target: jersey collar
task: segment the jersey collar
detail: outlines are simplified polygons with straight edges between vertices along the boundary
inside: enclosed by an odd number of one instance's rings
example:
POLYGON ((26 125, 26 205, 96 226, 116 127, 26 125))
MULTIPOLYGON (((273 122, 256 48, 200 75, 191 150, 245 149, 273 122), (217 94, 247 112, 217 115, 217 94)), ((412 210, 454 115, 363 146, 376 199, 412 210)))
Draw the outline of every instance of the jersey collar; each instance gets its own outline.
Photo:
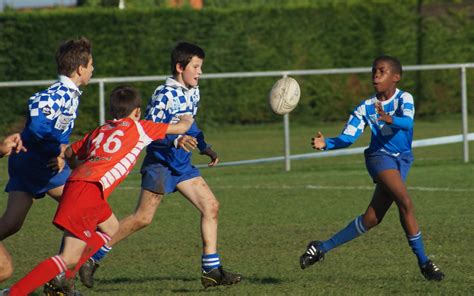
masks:
POLYGON ((81 95, 82 93, 73 81, 68 77, 64 75, 59 75, 59 81, 62 83, 68 88, 72 90, 78 94, 76 95, 81 95))

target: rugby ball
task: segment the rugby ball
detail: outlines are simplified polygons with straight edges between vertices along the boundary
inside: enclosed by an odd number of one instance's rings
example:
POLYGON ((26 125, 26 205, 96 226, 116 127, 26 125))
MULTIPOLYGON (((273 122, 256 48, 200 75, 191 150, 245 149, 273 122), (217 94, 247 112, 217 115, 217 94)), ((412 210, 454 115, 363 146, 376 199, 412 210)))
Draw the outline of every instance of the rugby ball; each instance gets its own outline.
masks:
POLYGON ((300 88, 298 82, 294 79, 290 77, 284 77, 276 82, 273 86, 269 94, 269 100, 270 106, 273 112, 277 114, 282 115, 286 114, 294 110, 298 103, 300 98, 300 88))

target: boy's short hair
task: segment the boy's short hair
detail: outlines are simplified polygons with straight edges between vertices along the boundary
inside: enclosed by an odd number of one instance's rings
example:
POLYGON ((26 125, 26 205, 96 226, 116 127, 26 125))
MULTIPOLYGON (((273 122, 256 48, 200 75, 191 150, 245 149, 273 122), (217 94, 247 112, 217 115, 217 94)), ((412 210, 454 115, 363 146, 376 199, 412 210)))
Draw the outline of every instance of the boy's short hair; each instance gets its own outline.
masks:
POLYGON ((55 55, 57 66, 57 70, 59 75, 64 75, 70 77, 74 71, 78 69, 80 65, 81 66, 87 67, 87 66, 92 54, 91 42, 85 37, 81 37, 77 39, 71 39, 64 42, 59 46, 57 50, 55 55))
POLYGON ((174 77, 178 74, 176 70, 176 65, 180 63, 184 70, 193 57, 196 56, 201 59, 205 59, 205 53, 203 49, 196 45, 190 43, 184 42, 179 42, 174 48, 171 53, 171 71, 174 77))
POLYGON ((136 88, 129 86, 117 86, 112 92, 110 96, 110 112, 111 116, 115 119, 120 119, 128 117, 134 109, 141 107, 141 97, 139 92, 136 88))
POLYGON ((391 56, 385 55, 381 55, 374 60, 373 65, 380 61, 384 61, 389 63, 393 71, 401 76, 402 74, 402 66, 400 62, 397 58, 391 56))

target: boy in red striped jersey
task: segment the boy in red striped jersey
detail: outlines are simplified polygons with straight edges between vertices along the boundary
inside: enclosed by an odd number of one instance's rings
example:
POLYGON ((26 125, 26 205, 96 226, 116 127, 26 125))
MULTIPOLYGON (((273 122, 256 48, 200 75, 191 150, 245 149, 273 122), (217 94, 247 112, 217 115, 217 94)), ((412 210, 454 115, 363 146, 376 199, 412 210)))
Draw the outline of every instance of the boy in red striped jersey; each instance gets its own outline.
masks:
POLYGON ((183 115, 178 123, 172 125, 141 120, 141 99, 137 90, 127 86, 115 88, 110 97, 110 112, 114 119, 99 127, 68 147, 65 153, 66 159, 70 165, 74 169, 67 182, 55 216, 53 222, 57 227, 64 231, 64 246, 60 254, 47 259, 39 264, 28 274, 11 287, 8 295, 27 295, 62 272, 66 272, 66 278, 73 278, 81 265, 115 234, 119 227, 119 223, 106 200, 115 187, 126 177, 135 164, 140 151, 150 143, 155 140, 164 138, 166 134, 183 134, 189 129, 193 122, 192 115, 183 115))

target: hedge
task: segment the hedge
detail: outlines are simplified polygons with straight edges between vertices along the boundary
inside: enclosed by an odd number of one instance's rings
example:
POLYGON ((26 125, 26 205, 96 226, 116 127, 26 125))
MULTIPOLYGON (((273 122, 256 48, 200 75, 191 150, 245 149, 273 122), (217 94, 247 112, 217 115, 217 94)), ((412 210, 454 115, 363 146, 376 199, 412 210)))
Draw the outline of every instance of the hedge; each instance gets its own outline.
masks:
MULTIPOLYGON (((260 7, 249 9, 162 9, 134 10, 102 9, 63 9, 48 11, 0 14, 0 81, 55 79, 54 52, 61 40, 86 35, 93 43, 94 77, 164 75, 169 73, 169 52, 177 41, 184 40, 197 43, 206 50, 205 73, 337 68, 344 67, 370 67, 373 59, 380 54, 396 55, 404 65, 474 62, 474 26, 469 7, 443 11, 440 15, 420 15, 416 1, 388 2, 376 2, 342 1, 324 2, 318 6, 260 7)), ((202 127, 224 124, 249 124, 279 121, 280 117, 268 112, 267 95, 276 78, 204 79, 200 82, 202 101, 198 122, 202 127)), ((303 89, 300 104, 292 114, 292 121, 305 123, 315 120, 343 120, 357 103, 372 92, 369 73, 353 75, 305 76, 296 77, 303 89)), ((454 70, 405 73, 400 87, 415 94, 418 116, 423 116, 459 112, 460 85, 459 74, 454 70)), ((12 126, 19 126, 24 117, 28 97, 43 87, 1 89, 0 96, 4 107, 0 112, 0 128, 5 132, 12 126)), ((84 86, 76 132, 82 133, 94 127, 98 121, 98 86, 84 86)), ((132 84, 140 88, 145 102, 159 82, 132 84)), ((472 103, 474 92, 470 87, 468 95, 472 103)), ((468 78, 471 83, 473 71, 469 69, 468 78)), ((109 84, 106 88, 107 94, 115 85, 109 84)))

